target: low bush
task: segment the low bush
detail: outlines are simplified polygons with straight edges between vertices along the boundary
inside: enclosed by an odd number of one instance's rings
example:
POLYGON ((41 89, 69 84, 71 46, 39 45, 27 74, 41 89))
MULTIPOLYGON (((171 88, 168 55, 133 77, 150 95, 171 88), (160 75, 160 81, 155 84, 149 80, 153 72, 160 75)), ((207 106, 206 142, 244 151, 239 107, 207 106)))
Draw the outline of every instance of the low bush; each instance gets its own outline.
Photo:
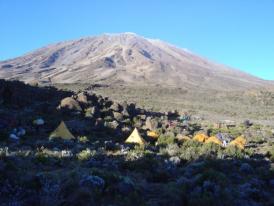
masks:
POLYGON ((88 140, 87 136, 80 136, 78 139, 79 142, 81 143, 85 143, 89 142, 89 138, 88 140))
POLYGON ((224 155, 232 158, 244 158, 245 154, 244 150, 241 149, 234 145, 229 145, 231 146, 226 147, 224 151, 224 155))
POLYGON ((167 134, 169 135, 163 134, 161 135, 160 135, 157 141, 157 145, 162 146, 166 146, 170 144, 174 144, 175 142, 175 136, 173 135, 167 134))
POLYGON ((91 150, 88 148, 84 150, 83 150, 79 153, 76 155, 79 161, 80 160, 82 161, 87 160, 89 159, 96 154, 96 151, 91 150))

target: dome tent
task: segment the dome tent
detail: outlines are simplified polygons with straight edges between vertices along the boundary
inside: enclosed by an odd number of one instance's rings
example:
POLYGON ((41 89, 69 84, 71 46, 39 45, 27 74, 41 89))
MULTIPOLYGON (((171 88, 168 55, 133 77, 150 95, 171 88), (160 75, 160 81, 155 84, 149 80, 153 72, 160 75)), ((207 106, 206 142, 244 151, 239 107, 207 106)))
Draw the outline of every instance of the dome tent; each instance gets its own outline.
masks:
POLYGON ((194 140, 200 142, 205 142, 209 137, 207 135, 203 134, 198 134, 194 136, 193 139, 194 140))
POLYGON ((205 143, 212 143, 210 142, 217 144, 221 146, 223 145, 221 140, 215 136, 213 136, 209 137, 208 139, 206 139, 205 143))
POLYGON ((137 129, 138 128, 135 128, 128 138, 127 138, 125 142, 128 143, 133 143, 141 145, 144 145, 145 144, 145 140, 141 137, 137 129))
POLYGON ((70 132, 68 128, 64 122, 65 121, 61 121, 61 122, 57 128, 50 134, 49 138, 50 140, 56 138, 60 138, 66 140, 68 140, 75 139, 74 135, 70 132))

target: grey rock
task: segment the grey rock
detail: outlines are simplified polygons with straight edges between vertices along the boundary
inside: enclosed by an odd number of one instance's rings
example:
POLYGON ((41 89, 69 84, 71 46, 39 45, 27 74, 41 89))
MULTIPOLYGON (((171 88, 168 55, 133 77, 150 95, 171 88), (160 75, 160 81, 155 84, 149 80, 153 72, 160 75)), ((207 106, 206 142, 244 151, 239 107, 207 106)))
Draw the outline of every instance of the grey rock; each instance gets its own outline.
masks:
POLYGON ((145 124, 145 127, 150 130, 156 130, 158 126, 158 121, 154 119, 150 118, 152 117, 147 117, 145 124))
POLYGON ((100 110, 95 106, 91 107, 90 107, 86 109, 85 114, 86 117, 98 117, 100 113, 100 110))
POLYGON ((122 121, 123 119, 123 114, 119 113, 121 112, 115 112, 114 110, 113 114, 114 118, 118 121, 122 121))
POLYGON ((78 102, 83 104, 86 105, 88 104, 88 98, 85 92, 80 92, 82 93, 77 94, 77 100, 78 102))
POLYGON ((174 165, 179 165, 181 161, 181 160, 178 156, 174 156, 169 158, 169 162, 173 164, 174 165))
POLYGON ((115 112, 121 112, 123 108, 122 107, 119 103, 115 102, 110 106, 110 109, 114 111, 115 112))
POLYGON ((115 130, 116 129, 119 127, 119 123, 115 120, 111 122, 105 122, 106 125, 105 126, 107 127, 115 130))
POLYGON ((139 120, 145 121, 147 117, 145 114, 142 114, 140 115, 137 116, 141 119, 139 120))
POLYGON ((81 108, 79 103, 74 99, 71 97, 67 97, 63 99, 62 99, 60 104, 59 107, 61 109, 67 109, 71 110, 82 111, 82 108, 81 108))
POLYGON ((129 117, 130 116, 127 110, 125 109, 121 112, 124 117, 129 117))

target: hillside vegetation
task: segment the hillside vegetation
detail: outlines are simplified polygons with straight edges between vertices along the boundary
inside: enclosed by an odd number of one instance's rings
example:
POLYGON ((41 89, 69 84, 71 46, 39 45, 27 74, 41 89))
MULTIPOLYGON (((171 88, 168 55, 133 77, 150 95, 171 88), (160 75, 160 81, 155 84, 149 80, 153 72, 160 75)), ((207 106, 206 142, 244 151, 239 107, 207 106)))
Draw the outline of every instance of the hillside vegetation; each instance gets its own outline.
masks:
POLYGON ((21 82, 0 81, 0 205, 41 205, 45 206, 60 205, 145 205, 151 206, 160 205, 230 205, 274 205, 274 166, 273 127, 254 123, 249 121, 238 123, 230 127, 215 127, 210 119, 199 119, 187 114, 181 115, 174 111, 158 112, 141 108, 138 104, 121 101, 115 101, 108 97, 94 93, 90 89, 77 92, 60 90, 52 87, 43 87, 26 85, 21 82), (134 131, 132 139, 139 144, 135 144, 127 138, 134 131))

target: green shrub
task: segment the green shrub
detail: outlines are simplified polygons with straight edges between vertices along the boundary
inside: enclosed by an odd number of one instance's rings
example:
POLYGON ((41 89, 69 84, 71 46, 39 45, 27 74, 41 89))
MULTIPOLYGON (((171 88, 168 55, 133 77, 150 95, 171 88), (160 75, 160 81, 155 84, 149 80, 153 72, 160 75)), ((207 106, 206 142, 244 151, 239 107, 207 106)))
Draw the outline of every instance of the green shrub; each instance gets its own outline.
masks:
POLYGON ((181 151, 181 150, 177 144, 170 144, 165 147, 160 149, 160 154, 164 155, 173 156, 178 155, 181 151))
POLYGON ((189 147, 187 148, 181 152, 180 157, 182 159, 188 161, 195 160, 199 158, 200 156, 200 148, 198 147, 189 147))
POLYGON ((123 178, 117 171, 113 171, 113 170, 111 171, 103 169, 96 168, 92 168, 91 173, 91 175, 99 176, 99 177, 103 178, 106 182, 107 185, 114 184, 118 182, 123 178))
POLYGON ((175 143, 175 139, 174 135, 169 135, 164 134, 160 135, 157 141, 157 145, 161 146, 165 146, 169 144, 173 144, 175 143))
POLYGON ((225 148, 224 152, 224 156, 225 155, 229 157, 236 158, 244 158, 245 153, 244 152, 244 151, 239 148, 238 147, 233 145, 229 145, 229 146, 225 148))
POLYGON ((264 138, 261 136, 257 136, 253 137, 250 141, 249 139, 249 142, 258 143, 256 144, 261 144, 265 142, 264 138))
POLYGON ((218 184, 219 185, 223 186, 224 187, 227 183, 228 180, 227 179, 224 173, 218 171, 211 168, 207 168, 209 169, 205 169, 205 170, 201 175, 197 181, 198 184, 202 184, 205 181, 210 181, 218 184))
POLYGON ((81 143, 85 143, 89 142, 89 139, 85 136, 80 136, 78 139, 79 142, 81 143))
POLYGON ((48 154, 46 154, 43 152, 37 152, 35 155, 35 160, 40 163, 46 163, 48 160, 48 154))
POLYGON ((80 160, 82 161, 87 160, 89 159, 96 154, 96 151, 92 150, 91 151, 88 147, 87 149, 83 150, 79 153, 76 155, 79 161, 80 160))
POLYGON ((205 143, 207 144, 203 144, 200 151, 200 155, 203 157, 208 158, 213 158, 222 157, 222 149, 220 145, 213 143, 205 143))

